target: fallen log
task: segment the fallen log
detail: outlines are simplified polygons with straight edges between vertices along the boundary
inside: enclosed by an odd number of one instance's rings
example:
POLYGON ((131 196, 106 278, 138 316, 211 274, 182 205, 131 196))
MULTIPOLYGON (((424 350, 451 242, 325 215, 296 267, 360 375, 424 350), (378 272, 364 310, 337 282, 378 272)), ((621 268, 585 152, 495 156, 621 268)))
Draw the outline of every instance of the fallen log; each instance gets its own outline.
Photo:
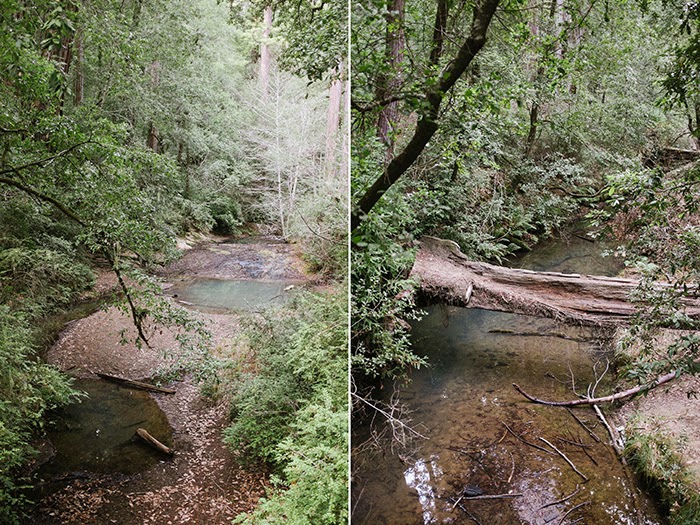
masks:
POLYGON ((103 379, 113 382, 126 385, 130 387, 155 392, 169 394, 174 394, 177 392, 173 389, 160 387, 151 384, 110 375, 102 373, 96 372, 96 375, 103 379))
POLYGON ((149 434, 146 430, 142 428, 138 428, 136 431, 136 435, 140 437, 147 443, 154 448, 167 455, 173 456, 175 452, 172 448, 168 447, 149 434))
MULTIPOLYGON (((470 261, 453 242, 425 236, 420 242, 420 246, 410 276, 418 281, 420 290, 431 299, 455 305, 546 317, 586 324, 620 324, 636 313, 636 306, 630 299, 630 293, 640 284, 635 280, 610 277, 535 271, 502 267, 485 263, 470 261)), ((686 309, 686 313, 692 317, 700 317, 700 299, 686 296, 682 301, 686 309)), ((671 285, 659 283, 658 288, 667 288, 671 285)))

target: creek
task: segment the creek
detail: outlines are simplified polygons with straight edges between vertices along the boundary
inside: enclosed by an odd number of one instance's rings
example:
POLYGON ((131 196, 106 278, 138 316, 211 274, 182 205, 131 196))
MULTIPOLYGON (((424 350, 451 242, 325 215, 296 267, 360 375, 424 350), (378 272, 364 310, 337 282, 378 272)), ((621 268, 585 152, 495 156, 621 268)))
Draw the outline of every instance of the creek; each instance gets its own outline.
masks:
MULTIPOLYGON (((177 440, 167 416, 153 395, 98 379, 81 377, 74 380, 74 388, 87 394, 77 402, 57 411, 47 430, 47 439, 43 447, 43 455, 47 458, 36 471, 36 491, 30 496, 39 499, 60 489, 73 479, 90 478, 100 475, 130 475, 147 471, 166 459, 134 435, 138 427, 144 428, 167 446, 177 445, 177 440)), ((182 259, 174 284, 166 285, 163 293, 187 308, 203 314, 226 314, 215 318, 220 323, 240 312, 259 311, 271 306, 283 304, 300 283, 299 279, 285 279, 278 267, 283 267, 286 261, 270 250, 271 243, 257 238, 248 238, 239 243, 233 241, 205 246, 182 259), (221 275, 217 278, 208 277, 205 271, 228 265, 244 269, 247 274, 221 275), (265 280, 254 278, 260 275, 266 276, 265 280)), ((73 311, 60 314, 45 321, 46 329, 41 336, 50 347, 57 342, 59 330, 71 326, 74 336, 82 343, 69 352, 76 355, 72 369, 80 370, 82 366, 75 366, 88 354, 100 348, 118 352, 141 352, 135 348, 112 348, 108 334, 118 332, 121 327, 112 325, 109 317, 96 317, 90 332, 85 332, 91 324, 82 324, 81 318, 93 315, 100 307, 95 301, 77 306, 73 311)), ((115 366, 96 360, 90 366, 115 366)), ((130 377, 138 380, 144 377, 130 377)))
MULTIPOLYGON (((605 334, 588 327, 563 325, 555 320, 481 310, 438 305, 424 308, 426 314, 414 325, 411 336, 415 353, 428 357, 429 365, 410 374, 410 381, 399 385, 398 401, 404 403, 412 427, 428 439, 415 441, 414 449, 391 454, 371 445, 369 427, 360 428, 353 432, 353 524, 429 525, 447 523, 475 523, 485 525, 605 524, 654 525, 662 522, 652 504, 610 446, 608 434, 590 407, 572 410, 531 404, 513 389, 513 382, 536 396, 551 399, 575 399, 571 381, 574 377, 576 392, 582 393, 604 373, 610 356, 605 334), (506 495, 495 499, 466 499, 464 489, 471 494, 506 495), (577 467, 578 474, 545 440, 562 452, 577 467), (573 493, 569 500, 554 503, 573 493)), ((604 275, 616 275, 621 264, 613 258, 602 257, 602 245, 574 237, 567 241, 546 242, 511 265, 529 269, 604 275)), ((610 371, 599 382, 597 393, 608 392, 610 371)), ((390 403, 394 385, 385 385, 386 401, 390 403)))

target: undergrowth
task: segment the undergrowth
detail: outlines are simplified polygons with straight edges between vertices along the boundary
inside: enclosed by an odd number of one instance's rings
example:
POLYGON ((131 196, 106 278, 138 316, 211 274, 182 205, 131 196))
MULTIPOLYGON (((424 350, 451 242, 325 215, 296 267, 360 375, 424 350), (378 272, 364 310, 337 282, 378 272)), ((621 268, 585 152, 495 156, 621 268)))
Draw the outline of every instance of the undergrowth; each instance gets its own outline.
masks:
POLYGON ((236 523, 255 524, 306 524, 333 525, 347 521, 347 457, 348 435, 347 360, 347 294, 343 286, 333 293, 317 294, 299 294, 289 306, 267 312, 261 317, 253 318, 245 331, 243 343, 249 352, 221 363, 228 378, 216 388, 221 393, 230 393, 231 407, 231 424, 225 431, 225 442, 250 461, 264 462, 273 469, 273 487, 254 512, 239 517, 236 523))
POLYGON ((655 424, 651 428, 637 416, 629 424, 630 433, 626 439, 625 454, 636 471, 658 495, 661 503, 669 515, 669 525, 695 525, 700 523, 700 495, 695 487, 696 483, 693 475, 683 463, 679 454, 678 445, 655 424))

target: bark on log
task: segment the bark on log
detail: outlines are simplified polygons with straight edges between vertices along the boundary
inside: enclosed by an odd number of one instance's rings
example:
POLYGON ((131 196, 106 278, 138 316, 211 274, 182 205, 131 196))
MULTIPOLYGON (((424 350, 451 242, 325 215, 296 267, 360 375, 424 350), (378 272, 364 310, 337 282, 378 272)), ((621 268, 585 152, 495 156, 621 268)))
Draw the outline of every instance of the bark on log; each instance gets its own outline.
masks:
POLYGON ((140 437, 147 443, 154 448, 159 451, 170 456, 174 455, 175 451, 171 448, 166 446, 151 435, 143 428, 137 428, 136 434, 140 437))
MULTIPOLYGON (((547 317, 587 324, 616 324, 625 321, 636 312, 636 305, 629 300, 630 293, 638 286, 638 281, 628 279, 514 269, 469 260, 453 242, 425 236, 420 242, 420 248, 410 275, 418 280, 420 289, 431 298, 454 305, 547 317)), ((687 314, 693 317, 700 317, 700 299, 688 297, 683 300, 687 314)), ((660 288, 670 286, 659 283, 660 288)))
POLYGON ((102 373, 96 372, 96 375, 103 379, 113 382, 126 385, 135 388, 159 393, 172 394, 177 392, 173 389, 160 387, 146 383, 110 375, 102 373))

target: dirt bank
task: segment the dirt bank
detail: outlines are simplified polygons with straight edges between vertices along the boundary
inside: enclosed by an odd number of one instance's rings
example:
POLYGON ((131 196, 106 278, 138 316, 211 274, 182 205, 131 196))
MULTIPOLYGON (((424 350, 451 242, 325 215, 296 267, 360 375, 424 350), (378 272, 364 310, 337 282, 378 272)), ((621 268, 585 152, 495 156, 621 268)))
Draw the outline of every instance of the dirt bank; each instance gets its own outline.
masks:
MULTIPOLYGON (((241 469, 234 454, 222 444, 221 433, 227 422, 228 408, 222 404, 214 404, 202 397, 190 377, 170 385, 177 390, 175 395, 152 394, 166 415, 173 430, 173 446, 177 452, 173 459, 165 460, 150 470, 129 476, 120 474, 92 476, 61 483, 57 491, 38 502, 28 523, 43 525, 66 524, 174 525, 179 524, 228 524, 236 515, 253 509, 268 484, 266 472, 241 469)), ((166 362, 166 353, 177 355, 174 337, 166 331, 157 332, 151 341, 152 348, 119 344, 124 336, 133 340, 136 333, 128 316, 112 307, 68 324, 46 356, 47 361, 76 377, 89 378, 100 372, 136 379, 153 377, 166 362)), ((307 280, 302 264, 292 247, 286 244, 242 244, 208 243, 192 249, 163 274, 166 280, 177 281, 195 276, 223 279, 284 279, 307 280)), ((212 331, 214 346, 230 349, 238 331, 240 318, 233 314, 198 314, 212 331)), ((106 277, 99 282, 110 282, 106 277)))
MULTIPOLYGON (((656 388, 643 396, 638 396, 621 406, 614 414, 614 421, 618 427, 625 428, 627 433, 656 434, 660 433, 668 437, 676 446, 676 450, 685 466, 694 475, 694 489, 700 493, 700 400, 698 396, 700 389, 700 377, 682 377, 669 383, 656 388), (632 429, 631 424, 637 425, 632 429)), ((682 333, 672 330, 663 330, 655 341, 658 348, 664 348, 682 333)), ((630 355, 639 350, 633 347, 629 351, 630 355)), ((624 333, 621 329, 618 338, 624 333)))

